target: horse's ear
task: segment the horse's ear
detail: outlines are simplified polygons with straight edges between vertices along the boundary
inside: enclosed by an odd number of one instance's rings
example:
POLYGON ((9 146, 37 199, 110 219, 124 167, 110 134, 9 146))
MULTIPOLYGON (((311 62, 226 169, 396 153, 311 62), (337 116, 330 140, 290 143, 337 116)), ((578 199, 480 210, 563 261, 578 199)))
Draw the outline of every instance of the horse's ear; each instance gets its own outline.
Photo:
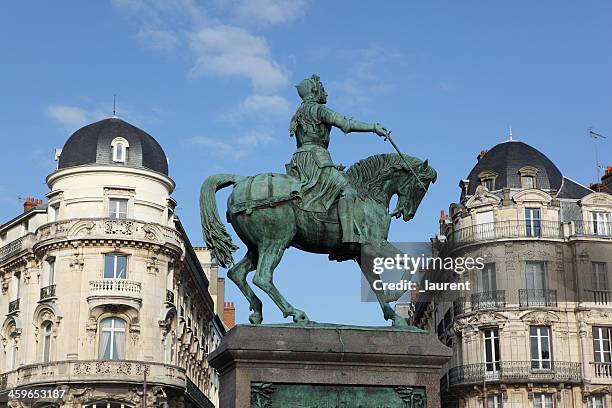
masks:
POLYGON ((428 160, 426 159, 423 163, 421 167, 423 170, 427 170, 428 166, 428 160))

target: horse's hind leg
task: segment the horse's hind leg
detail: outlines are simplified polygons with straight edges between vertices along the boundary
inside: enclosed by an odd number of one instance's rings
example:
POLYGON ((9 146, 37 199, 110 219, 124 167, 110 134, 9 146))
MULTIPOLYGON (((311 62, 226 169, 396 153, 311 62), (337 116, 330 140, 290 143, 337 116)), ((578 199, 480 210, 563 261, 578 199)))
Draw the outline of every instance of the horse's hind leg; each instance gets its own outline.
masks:
POLYGON ((258 247, 259 257, 256 274, 253 279, 253 283, 267 293, 283 313, 284 317, 292 316, 295 323, 299 322, 304 323, 309 320, 305 313, 289 304, 286 300, 280 293, 273 282, 273 274, 274 270, 278 265, 286 248, 286 244, 281 242, 275 242, 265 241, 258 247))
POLYGON ((248 284, 247 279, 246 279, 249 272, 255 270, 257 259, 256 253, 249 249, 244 257, 230 269, 228 270, 227 275, 239 288, 245 296, 249 302, 250 309, 253 313, 249 316, 249 321, 253 324, 259 324, 263 321, 262 308, 262 302, 256 295, 248 284))

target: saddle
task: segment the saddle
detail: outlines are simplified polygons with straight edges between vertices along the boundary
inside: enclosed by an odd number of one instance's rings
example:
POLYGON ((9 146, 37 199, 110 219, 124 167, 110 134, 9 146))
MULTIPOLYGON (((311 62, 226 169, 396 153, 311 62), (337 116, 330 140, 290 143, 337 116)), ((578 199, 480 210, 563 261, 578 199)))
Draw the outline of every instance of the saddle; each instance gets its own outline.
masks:
POLYGON ((300 187, 299 181, 289 175, 277 173, 263 173, 258 175, 246 177, 235 185, 231 196, 228 203, 228 211, 234 214, 244 212, 250 214, 254 208, 265 207, 272 207, 277 204, 295 199, 299 197, 300 187))

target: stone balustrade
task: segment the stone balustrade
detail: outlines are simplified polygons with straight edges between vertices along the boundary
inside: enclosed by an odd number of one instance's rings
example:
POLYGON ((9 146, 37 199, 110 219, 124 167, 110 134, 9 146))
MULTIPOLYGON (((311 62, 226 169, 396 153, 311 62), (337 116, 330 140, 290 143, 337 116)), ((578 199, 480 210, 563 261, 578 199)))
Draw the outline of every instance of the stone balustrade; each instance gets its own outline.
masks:
POLYGON ((147 383, 153 385, 161 385, 170 386, 186 389, 186 375, 184 369, 176 366, 159 363, 127 360, 108 361, 92 360, 73 360, 68 361, 34 364, 23 366, 18 369, 3 374, 0 380, 0 390, 28 386, 61 383, 83 383, 87 384, 106 383, 124 383, 142 384, 145 370, 147 374, 147 383))
POLYGON ((173 246, 180 250, 183 246, 183 242, 179 233, 174 229, 155 223, 149 223, 144 221, 132 219, 98 218, 81 218, 58 221, 46 224, 37 229, 36 236, 38 241, 37 245, 41 246, 59 241, 78 239, 127 239, 173 246))
POLYGON ((142 300, 141 292, 142 286, 141 282, 115 278, 92 280, 89 283, 89 295, 87 299, 92 306, 106 304, 125 304, 138 309, 140 307, 142 300))

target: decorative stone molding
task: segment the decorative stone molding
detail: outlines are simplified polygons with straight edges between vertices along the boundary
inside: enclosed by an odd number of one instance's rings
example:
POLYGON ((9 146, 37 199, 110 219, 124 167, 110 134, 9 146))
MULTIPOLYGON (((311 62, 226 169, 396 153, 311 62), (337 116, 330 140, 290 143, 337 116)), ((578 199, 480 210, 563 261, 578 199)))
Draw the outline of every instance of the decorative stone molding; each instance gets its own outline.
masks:
POLYGON ((512 199, 515 203, 520 205, 529 202, 536 202, 541 204, 550 205, 553 199, 553 197, 543 191, 533 188, 535 189, 528 189, 520 191, 513 195, 512 199))
POLYGON ((467 200, 466 204, 465 204, 468 210, 471 209, 486 206, 497 206, 501 202, 501 198, 487 191, 485 187, 480 184, 476 189, 475 194, 471 198, 467 200))
POLYGON ((529 311, 520 315, 520 319, 529 325, 551 325, 554 323, 558 323, 560 320, 559 316, 555 313, 551 311, 529 311))

